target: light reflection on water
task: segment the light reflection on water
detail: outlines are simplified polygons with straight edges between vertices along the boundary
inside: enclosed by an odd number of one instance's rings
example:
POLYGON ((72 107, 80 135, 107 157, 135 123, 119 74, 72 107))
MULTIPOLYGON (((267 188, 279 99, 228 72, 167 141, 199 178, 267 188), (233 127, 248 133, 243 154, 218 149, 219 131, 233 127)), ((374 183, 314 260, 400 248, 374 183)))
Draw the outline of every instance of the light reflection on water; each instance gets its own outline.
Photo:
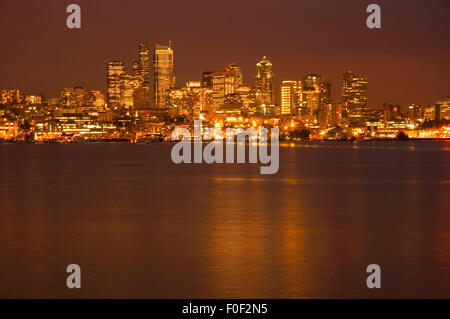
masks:
POLYGON ((280 149, 280 173, 273 176, 259 176, 259 165, 175 165, 170 162, 170 145, 158 144, 143 146, 123 144, 101 145, 16 145, 0 146, 0 297, 137 297, 142 298, 261 297, 284 298, 333 297, 448 297, 450 293, 449 153, 445 143, 419 142, 411 149, 410 142, 378 142, 374 143, 306 143, 280 149), (65 267, 71 263, 79 263, 83 271, 83 289, 69 292, 65 287, 65 267), (369 292, 365 286, 365 266, 376 262, 382 266, 382 290, 369 292))

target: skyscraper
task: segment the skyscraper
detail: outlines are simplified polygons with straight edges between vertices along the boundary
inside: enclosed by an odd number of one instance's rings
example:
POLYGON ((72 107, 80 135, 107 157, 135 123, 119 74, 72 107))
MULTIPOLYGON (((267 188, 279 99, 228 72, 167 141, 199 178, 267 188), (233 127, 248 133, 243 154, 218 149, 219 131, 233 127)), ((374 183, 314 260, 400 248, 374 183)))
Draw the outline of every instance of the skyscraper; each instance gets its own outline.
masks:
POLYGON ((214 88, 213 87, 213 73, 215 72, 207 71, 202 73, 202 79, 201 83, 202 87, 210 89, 214 88))
POLYGON ((281 115, 296 115, 301 108, 302 104, 302 81, 283 81, 281 85, 281 115))
POLYGON ((414 125, 418 122, 423 121, 423 110, 422 106, 414 104, 408 106, 408 114, 407 112, 408 118, 408 123, 414 127, 414 125))
POLYGON ((268 113, 269 108, 273 108, 275 101, 274 79, 273 66, 271 62, 264 55, 263 59, 256 64, 257 70, 255 82, 256 92, 256 102, 258 107, 263 114, 268 113))
POLYGON ((166 106, 170 115, 175 116, 184 115, 191 119, 197 119, 207 115, 210 119, 214 112, 212 109, 212 90, 201 86, 201 82, 195 81, 188 81, 185 87, 179 88, 172 88, 167 91, 166 106))
POLYGON ((165 102, 167 91, 175 86, 174 62, 174 58, 173 51, 170 46, 156 45, 155 49, 154 62, 154 92, 155 108, 165 108, 166 100, 165 102))
POLYGON ((107 99, 108 107, 113 108, 118 107, 121 102, 121 78, 125 73, 125 63, 122 61, 109 61, 107 64, 107 99))
POLYGON ((128 109, 129 108, 134 108, 135 104, 135 92, 140 88, 142 88, 140 78, 136 76, 129 74, 123 74, 121 77, 121 83, 120 87, 121 95, 121 100, 120 105, 128 109))
POLYGON ((343 74, 342 93, 343 107, 347 112, 349 117, 357 121, 362 118, 367 107, 368 96, 367 91, 367 79, 354 74, 351 70, 343 74))
POLYGON ((149 54, 149 50, 147 44, 143 43, 142 43, 140 44, 139 45, 139 58, 138 65, 137 74, 139 77, 141 82, 141 86, 144 90, 145 94, 145 100, 147 105, 149 104, 150 98, 150 69, 149 54))
POLYGON ((225 72, 213 72, 212 77, 213 100, 213 107, 214 111, 215 111, 224 104, 225 92, 225 72))
POLYGON ((224 71, 218 72, 213 72, 212 75, 213 102, 213 104, 216 109, 223 105, 227 95, 231 95, 236 93, 238 88, 242 86, 243 82, 242 70, 238 65, 230 64, 226 66, 224 71))
POLYGON ((239 87, 243 85, 243 79, 242 70, 240 66, 234 64, 230 64, 225 67, 225 77, 226 75, 225 84, 226 88, 225 89, 225 95, 235 93, 239 87))
POLYGON ((304 107, 303 114, 311 117, 311 121, 317 113, 320 107, 320 94, 321 74, 307 74, 303 80, 303 97, 304 107))
POLYGON ((60 95, 59 97, 60 101, 60 105, 65 109, 79 109, 83 106, 85 105, 85 95, 87 94, 87 90, 81 87, 65 87, 67 88, 60 89, 60 95))
POLYGON ((441 121, 444 120, 450 120, 450 96, 442 100, 437 102, 436 105, 436 110, 438 110, 438 113, 437 120, 441 121))
POLYGON ((329 105, 327 104, 331 103, 331 84, 330 82, 322 81, 319 86, 320 96, 320 100, 319 102, 320 106, 329 105))
MULTIPOLYGON (((335 118, 335 115, 331 115, 330 113, 336 113, 336 108, 331 105, 331 83, 327 82, 321 82, 319 86, 319 92, 320 90, 319 99, 319 108, 318 121, 321 127, 324 128, 328 127, 331 123, 330 123, 330 118, 335 118)), ((331 122, 335 122, 334 120, 331 122)))

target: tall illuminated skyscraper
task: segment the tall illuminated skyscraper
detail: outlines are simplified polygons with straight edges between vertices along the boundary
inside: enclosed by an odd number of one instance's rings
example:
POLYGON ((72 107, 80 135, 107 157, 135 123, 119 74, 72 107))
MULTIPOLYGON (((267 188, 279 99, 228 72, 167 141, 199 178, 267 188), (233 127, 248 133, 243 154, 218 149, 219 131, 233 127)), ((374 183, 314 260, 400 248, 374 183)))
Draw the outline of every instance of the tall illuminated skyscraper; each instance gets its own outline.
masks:
POLYGON ((156 45, 155 49, 154 62, 154 92, 155 108, 165 108, 166 104, 166 97, 167 91, 175 86, 174 61, 174 56, 173 51, 170 46, 156 45))
POLYGON ((348 113, 349 117, 357 119, 362 117, 364 112, 367 107, 368 96, 367 91, 367 79, 360 76, 356 75, 351 71, 349 71, 343 74, 342 90, 342 94, 343 106, 348 113))
POLYGON ((303 101, 302 92, 302 81, 283 81, 281 85, 281 115, 296 115, 302 107, 302 99, 303 101))
POLYGON ((256 101, 257 105, 263 113, 266 113, 267 108, 273 107, 275 103, 274 77, 272 62, 270 62, 265 55, 263 59, 256 64, 257 70, 255 82, 256 94, 256 101))
POLYGON ((120 106, 121 100, 121 78, 125 73, 125 63, 122 61, 109 61, 107 64, 107 102, 109 107, 112 108, 120 106))
POLYGON ((138 65, 137 74, 140 78, 142 88, 145 93, 145 100, 147 105, 149 104, 150 98, 150 69, 149 54, 149 50, 147 44, 143 43, 142 43, 140 44, 139 45, 139 58, 138 65))
POLYGON ((216 110, 224 104, 225 92, 225 72, 213 72, 212 77, 213 102, 214 111, 216 110))

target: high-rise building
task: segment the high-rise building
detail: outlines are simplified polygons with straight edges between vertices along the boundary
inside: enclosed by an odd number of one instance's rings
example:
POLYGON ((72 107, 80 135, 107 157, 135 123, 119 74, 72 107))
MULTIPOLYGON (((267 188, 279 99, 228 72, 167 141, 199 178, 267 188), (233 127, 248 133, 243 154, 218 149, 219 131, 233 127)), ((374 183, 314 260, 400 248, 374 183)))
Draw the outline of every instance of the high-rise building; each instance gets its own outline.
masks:
POLYGON ((149 53, 148 46, 144 43, 140 43, 138 51, 139 60, 134 62, 132 66, 133 70, 131 74, 127 73, 125 69, 125 63, 122 61, 110 61, 107 65, 107 102, 109 107, 114 108, 122 107, 143 109, 148 107, 149 103, 150 87, 150 76, 149 53))
POLYGON ((79 110, 86 105, 86 96, 88 92, 87 90, 81 87, 67 87, 60 90, 59 103, 64 109, 72 109, 74 112, 79 110))
POLYGON ((0 89, 0 104, 5 104, 3 105, 12 104, 18 104, 23 102, 23 96, 20 90, 18 89, 0 89))
POLYGON ((125 63, 122 61, 109 61, 107 64, 107 99, 108 107, 113 108, 120 106, 121 100, 121 78, 125 73, 125 63))
POLYGON ((408 106, 408 120, 409 124, 413 125, 418 122, 423 122, 423 110, 422 106, 414 104, 408 106))
POLYGON ((207 108, 205 97, 205 93, 208 89, 201 87, 201 82, 193 81, 187 81, 186 86, 187 95, 191 103, 192 107, 191 108, 191 115, 194 120, 199 119, 202 112, 204 112, 204 109, 207 108))
POLYGON ((205 88, 212 89, 213 87, 213 76, 214 72, 208 71, 202 73, 202 77, 201 86, 205 88))
POLYGON ((353 120, 358 120, 362 118, 367 108, 367 103, 368 99, 367 88, 368 80, 358 75, 355 75, 351 70, 343 74, 342 93, 343 106, 348 114, 349 117, 355 119, 353 120))
POLYGON ((225 67, 225 95, 235 93, 239 87, 243 85, 243 78, 242 71, 241 67, 234 64, 230 64, 225 67))
POLYGON ((212 77, 213 102, 213 105, 214 111, 216 110, 224 104, 225 92, 225 72, 213 72, 212 77))
POLYGON ((396 121, 401 120, 402 118, 401 109, 400 105, 394 105, 386 103, 383 103, 383 107, 384 119, 385 122, 396 121))
POLYGON ((302 111, 303 115, 311 116, 311 119, 316 115, 320 107, 320 94, 321 74, 309 74, 304 77, 303 82, 303 107, 302 111))
POLYGON ((320 90, 319 99, 319 108, 318 121, 320 126, 324 128, 328 127, 329 125, 330 112, 335 112, 335 111, 331 104, 331 83, 327 82, 321 82, 319 85, 319 92, 320 90))
POLYGON ((334 127, 338 125, 339 113, 340 115, 339 110, 341 107, 341 105, 339 104, 331 103, 326 106, 325 105, 326 111, 326 126, 329 127, 334 127))
POLYGON ((331 84, 330 82, 322 81, 319 86, 320 94, 320 100, 319 102, 320 106, 327 105, 331 103, 331 84))
POLYGON ((154 62, 154 99, 156 108, 165 108, 167 91, 175 86, 174 61, 174 55, 173 51, 170 46, 156 45, 155 49, 154 62))
POLYGON ((248 86, 242 86, 238 88, 236 92, 239 94, 243 109, 247 115, 253 115, 256 113, 256 109, 255 105, 256 101, 255 95, 255 91, 254 87, 248 86))
POLYGON ((145 88, 141 86, 142 82, 141 82, 139 77, 129 74, 123 74, 121 77, 121 85, 120 83, 121 96, 120 105, 126 108, 134 108, 135 94, 136 90, 140 88, 144 89, 145 88))
POLYGON ((144 88, 139 86, 139 87, 134 89, 133 96, 133 108, 138 109, 144 109, 148 108, 148 90, 144 88))
POLYGON ((441 121, 442 120, 450 120, 450 96, 448 97, 447 97, 443 100, 437 102, 436 104, 436 108, 438 111, 438 113, 437 120, 441 121))
POLYGON ((433 104, 432 106, 428 106, 424 107, 423 111, 424 115, 424 120, 427 121, 434 121, 436 118, 436 108, 433 104))
POLYGON ((224 71, 218 72, 213 72, 211 76, 212 76, 213 102, 215 109, 219 108, 225 104, 225 97, 236 93, 239 87, 243 85, 242 71, 240 67, 236 65, 231 64, 226 66, 224 71))
POLYGON ((302 96, 302 81, 282 81, 281 88, 281 115, 297 115, 302 106, 303 97, 302 96))
POLYGON ((97 110, 102 109, 103 109, 105 105, 105 101, 103 93, 99 90, 89 90, 85 96, 85 103, 87 107, 90 107, 97 110))
POLYGON ((257 106, 260 110, 261 113, 265 114, 270 113, 270 109, 274 107, 275 101, 274 79, 273 66, 271 62, 264 55, 263 59, 256 64, 257 70, 255 81, 256 95, 256 100, 257 106))
POLYGON ((212 104, 212 90, 201 86, 201 82, 193 81, 187 82, 185 87, 181 88, 172 88, 167 91, 166 106, 169 112, 173 116, 177 116, 182 115, 186 116, 190 119, 198 119, 207 114, 210 119, 213 115, 212 104))
POLYGON ((139 45, 139 59, 138 63, 137 74, 139 76, 141 83, 140 87, 141 86, 144 90, 146 104, 148 105, 150 100, 150 69, 149 54, 149 50, 147 44, 143 43, 142 43, 140 44, 139 45))

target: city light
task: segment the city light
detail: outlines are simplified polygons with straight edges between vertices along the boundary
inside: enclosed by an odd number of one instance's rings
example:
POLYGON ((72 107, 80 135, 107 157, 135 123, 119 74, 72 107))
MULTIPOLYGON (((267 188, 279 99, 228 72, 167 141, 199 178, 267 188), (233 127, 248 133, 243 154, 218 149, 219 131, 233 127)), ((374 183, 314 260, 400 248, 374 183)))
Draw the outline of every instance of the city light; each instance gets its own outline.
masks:
POLYGON ((256 64, 254 85, 245 84, 241 67, 235 64, 227 64, 222 71, 206 71, 201 74, 201 79, 186 82, 182 87, 176 86, 174 51, 171 46, 156 45, 153 52, 153 100, 150 100, 150 83, 152 79, 150 63, 151 52, 147 44, 140 42, 137 53, 138 60, 133 63, 133 73, 127 73, 125 61, 107 61, 106 92, 83 87, 65 87, 59 90, 59 96, 47 98, 38 94, 25 94, 19 89, 0 89, 0 140, 10 142, 25 140, 31 142, 44 142, 48 140, 67 143, 83 140, 94 141, 101 140, 142 141, 143 137, 155 134, 163 138, 157 140, 169 140, 171 131, 182 124, 192 130, 194 120, 203 120, 205 127, 221 128, 224 132, 227 128, 262 128, 281 127, 284 133, 283 140, 297 140, 301 131, 310 139, 328 140, 344 139, 395 139, 400 133, 412 138, 431 139, 448 139, 448 126, 450 119, 450 96, 429 106, 409 104, 405 113, 401 113, 401 106, 384 103, 383 108, 368 108, 368 80, 350 70, 344 73, 342 79, 342 102, 336 102, 331 95, 331 83, 326 82, 319 73, 306 74, 302 79, 281 81, 279 104, 275 98, 274 64, 265 56, 256 64))

